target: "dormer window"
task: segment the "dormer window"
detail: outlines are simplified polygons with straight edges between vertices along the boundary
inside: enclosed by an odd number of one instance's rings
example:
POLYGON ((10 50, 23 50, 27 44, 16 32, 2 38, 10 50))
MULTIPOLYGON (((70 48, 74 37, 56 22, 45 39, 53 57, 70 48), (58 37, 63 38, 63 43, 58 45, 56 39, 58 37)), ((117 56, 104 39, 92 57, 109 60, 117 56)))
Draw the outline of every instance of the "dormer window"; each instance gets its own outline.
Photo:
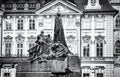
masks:
POLYGON ((91 5, 94 6, 95 6, 96 2, 96 0, 91 0, 91 5))

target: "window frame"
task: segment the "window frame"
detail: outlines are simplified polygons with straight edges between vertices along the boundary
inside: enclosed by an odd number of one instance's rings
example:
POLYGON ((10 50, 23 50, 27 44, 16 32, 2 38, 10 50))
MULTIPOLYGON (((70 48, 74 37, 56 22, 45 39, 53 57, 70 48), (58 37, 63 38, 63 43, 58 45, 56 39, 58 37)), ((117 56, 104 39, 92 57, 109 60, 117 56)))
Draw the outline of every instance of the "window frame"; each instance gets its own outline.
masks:
POLYGON ((90 57, 90 44, 88 43, 84 43, 83 46, 83 57, 90 57), (84 52, 84 48, 85 46, 85 50, 84 52))
POLYGON ((22 43, 17 43, 17 55, 18 57, 22 57, 23 55, 24 44, 22 43))
POLYGON ((104 77, 104 74, 102 73, 97 73, 96 76, 97 77, 104 77), (100 76, 98 76, 99 74, 100 76), (101 75, 102 75, 103 76, 101 76, 101 75))
POLYGON ((118 41, 120 45, 120 40, 117 40, 115 43, 115 54, 120 54, 120 51, 116 51, 119 50, 120 50, 120 47, 117 45, 118 41))
POLYGON ((9 77, 10 77, 10 73, 9 72, 5 72, 4 74, 4 77, 9 77), (6 73, 8 75, 6 76, 5 75, 6 73))
POLYGON ((29 30, 35 30, 35 19, 29 19, 29 30))
POLYGON ((23 30, 24 28, 24 20, 22 19, 18 19, 17 22, 17 30, 23 30))
POLYGON ((104 47, 104 43, 102 42, 96 42, 96 56, 99 57, 103 57, 104 47))
POLYGON ((83 73, 83 77, 90 77, 90 74, 88 73, 83 73), (84 76, 87 75, 89 76, 84 76))
POLYGON ((6 57, 10 57, 11 56, 12 44, 11 42, 6 42, 5 45, 5 55, 6 57))
POLYGON ((119 14, 116 18, 115 23, 115 28, 120 28, 120 16, 119 14))

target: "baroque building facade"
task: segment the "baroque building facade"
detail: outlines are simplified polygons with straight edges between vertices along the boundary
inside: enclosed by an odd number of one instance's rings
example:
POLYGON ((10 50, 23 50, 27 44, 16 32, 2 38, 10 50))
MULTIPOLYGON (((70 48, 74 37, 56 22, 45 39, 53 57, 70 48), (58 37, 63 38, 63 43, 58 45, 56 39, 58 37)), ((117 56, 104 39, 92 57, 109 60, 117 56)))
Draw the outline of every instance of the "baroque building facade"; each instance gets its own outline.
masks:
MULTIPOLYGON (((54 20, 57 13, 58 12, 61 14, 62 22, 65 34, 66 41, 69 49, 74 55, 76 55, 80 56, 81 64, 80 66, 82 71, 82 77, 114 77, 114 71, 113 73, 114 65, 114 47, 115 41, 114 39, 115 31, 118 31, 120 29, 114 29, 115 27, 115 15, 116 15, 118 11, 113 8, 110 4, 108 0, 18 0, 20 1, 14 0, 7 0, 3 1, 1 0, 0 22, 0 31, 1 29, 0 36, 1 34, 0 41, 0 47, 1 45, 0 52, 0 72, 1 77, 16 77, 16 73, 20 73, 16 71, 17 64, 25 60, 29 57, 28 49, 35 45, 35 41, 38 34, 42 31, 44 31, 45 35, 50 34, 52 39, 53 38, 54 32, 54 20)), ((118 39, 120 38, 115 38, 118 39)))

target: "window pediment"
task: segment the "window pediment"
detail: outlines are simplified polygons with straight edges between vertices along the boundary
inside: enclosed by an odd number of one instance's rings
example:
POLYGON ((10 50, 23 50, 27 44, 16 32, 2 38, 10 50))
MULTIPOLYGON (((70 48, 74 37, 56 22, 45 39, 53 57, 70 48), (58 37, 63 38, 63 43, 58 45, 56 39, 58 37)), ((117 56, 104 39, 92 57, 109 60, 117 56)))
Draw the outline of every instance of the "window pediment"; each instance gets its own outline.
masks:
POLYGON ((38 39, 34 36, 32 35, 28 37, 28 42, 35 42, 36 39, 38 39))
POLYGON ((76 8, 72 5, 71 5, 68 3, 62 0, 55 0, 55 1, 47 5, 43 8, 37 11, 36 10, 36 14, 41 14, 42 13, 47 14, 45 13, 50 14, 55 14, 59 11, 61 13, 81 13, 82 15, 82 12, 78 9, 76 8))
POLYGON ((12 38, 9 34, 8 36, 4 37, 4 41, 7 42, 12 42, 12 40, 13 36, 12 38))
POLYGON ((91 39, 91 36, 87 35, 86 35, 82 37, 83 42, 85 43, 89 43, 91 39))
POLYGON ((16 38, 16 41, 19 42, 24 42, 25 37, 23 35, 19 34, 18 35, 16 38))
POLYGON ((105 37, 101 35, 97 35, 99 36, 95 36, 95 40, 99 43, 104 42, 105 37))

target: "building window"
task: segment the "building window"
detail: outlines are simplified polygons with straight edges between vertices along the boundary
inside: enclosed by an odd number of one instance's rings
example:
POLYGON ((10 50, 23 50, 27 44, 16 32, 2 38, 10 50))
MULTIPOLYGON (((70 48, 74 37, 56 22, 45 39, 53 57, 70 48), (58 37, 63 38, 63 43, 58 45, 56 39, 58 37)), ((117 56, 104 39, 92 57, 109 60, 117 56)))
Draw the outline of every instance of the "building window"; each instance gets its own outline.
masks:
POLYGON ((116 28, 120 28, 120 17, 119 14, 116 18, 116 28))
POLYGON ((82 28, 83 29, 91 29, 91 25, 90 22, 84 22, 82 28))
POLYGON ((11 27, 11 23, 6 21, 6 30, 11 30, 12 28, 11 27))
POLYGON ((85 57, 89 57, 89 52, 90 48, 89 44, 85 44, 83 47, 83 56, 85 57))
POLYGON ((17 53, 18 57, 22 57, 23 51, 23 45, 24 44, 20 43, 18 44, 17 45, 17 51, 18 55, 17 53))
POLYGON ((89 73, 83 73, 83 77, 89 77, 89 73))
POLYGON ((5 46, 5 55, 6 57, 10 57, 11 55, 11 43, 6 43, 5 46))
POLYGON ((115 46, 115 52, 116 54, 120 54, 120 41, 118 41, 120 40, 116 41, 115 46))
POLYGON ((4 77, 10 77, 10 73, 4 73, 4 77))
POLYGON ((29 43, 29 49, 35 46, 35 43, 29 43))
POLYGON ((23 20, 21 19, 19 20, 18 21, 18 30, 23 30, 23 20))
POLYGON ((96 24, 95 28, 98 29, 104 29, 104 22, 96 22, 96 24))
POLYGON ((29 28, 30 30, 34 30, 35 28, 35 20, 34 19, 30 19, 29 22, 29 28))
POLYGON ((96 2, 96 0, 91 0, 91 5, 94 6, 95 6, 96 2))
POLYGON ((103 73, 97 73, 97 77, 103 77, 103 73))
POLYGON ((96 43, 96 49, 97 53, 96 56, 99 57, 103 57, 103 43, 96 43))

